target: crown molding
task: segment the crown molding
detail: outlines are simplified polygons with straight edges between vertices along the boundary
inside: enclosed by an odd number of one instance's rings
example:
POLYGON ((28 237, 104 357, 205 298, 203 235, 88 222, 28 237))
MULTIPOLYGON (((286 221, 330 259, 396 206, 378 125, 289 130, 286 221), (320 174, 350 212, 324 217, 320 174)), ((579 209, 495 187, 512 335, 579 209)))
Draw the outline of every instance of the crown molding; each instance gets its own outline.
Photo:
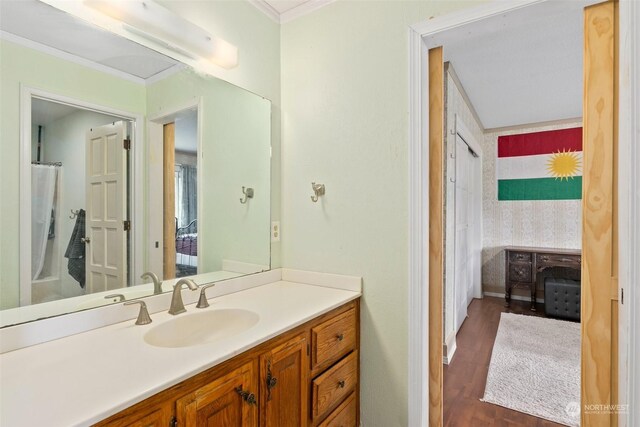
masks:
POLYGON ((334 2, 336 0, 310 0, 285 12, 280 15, 280 23, 286 23, 294 20, 304 15, 306 15, 319 9, 329 4, 334 2))
POLYGON ((289 22, 309 13, 313 12, 335 1, 336 0, 310 0, 282 13, 279 12, 265 0, 248 0, 250 4, 251 4, 266 15, 275 22, 281 24, 289 22))
POLYGON ((250 4, 251 4, 275 22, 279 24, 281 23, 280 13, 274 8, 264 0, 248 0, 250 4))
POLYGON ((110 67, 49 46, 0 30, 0 39, 14 43, 67 61, 126 80, 141 85, 145 85, 145 79, 144 79, 110 67))
POLYGON ((174 65, 158 73, 147 78, 144 82, 147 86, 153 84, 166 78, 178 72, 183 70, 189 66, 179 62, 174 65))

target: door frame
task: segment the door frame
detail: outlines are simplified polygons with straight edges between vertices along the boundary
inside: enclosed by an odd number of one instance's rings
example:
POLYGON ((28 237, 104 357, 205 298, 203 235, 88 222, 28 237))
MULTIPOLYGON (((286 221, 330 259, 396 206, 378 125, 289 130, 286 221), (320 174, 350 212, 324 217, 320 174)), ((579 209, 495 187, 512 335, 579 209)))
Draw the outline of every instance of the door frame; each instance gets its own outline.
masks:
MULTIPOLYGON (((159 113, 149 115, 147 119, 147 125, 149 140, 149 156, 151 160, 147 172, 148 182, 162 182, 164 168, 163 161, 164 131, 164 125, 173 122, 179 113, 186 110, 196 110, 197 120, 197 179, 198 183, 197 194, 198 204, 197 208, 198 226, 199 235, 202 224, 200 220, 203 216, 202 206, 203 194, 202 175, 203 143, 203 99, 199 96, 182 103, 163 108, 159 113)), ((163 229, 164 219, 158 220, 150 220, 147 227, 148 244, 147 259, 147 264, 150 271, 163 272, 163 255, 162 247, 156 249, 155 241, 163 242, 164 233, 163 229), (160 250, 160 258, 155 254, 158 249, 160 250)), ((148 211, 164 212, 163 201, 163 191, 148 191, 148 211)), ((206 250, 203 245, 198 245, 198 274, 203 271, 203 254, 206 250)))
MULTIPOLYGON (((493 2, 421 22, 409 27, 409 161, 409 292, 408 424, 412 426, 425 426, 429 424, 430 406, 441 407, 442 393, 435 392, 435 399, 429 399, 430 366, 442 363, 441 345, 439 358, 429 353, 429 226, 430 222, 429 207, 429 68, 428 47, 423 38, 446 30, 550 0, 518 0, 509 2, 493 2)), ((629 179, 619 181, 619 212, 620 286, 627 289, 625 299, 628 303, 620 306, 619 384, 622 390, 620 397, 626 396, 629 403, 640 397, 640 361, 628 356, 640 352, 640 329, 637 325, 640 315, 631 310, 631 306, 640 307, 640 269, 632 263, 640 251, 640 203, 638 195, 640 191, 640 175, 633 166, 640 163, 639 135, 640 125, 638 118, 640 111, 639 58, 637 40, 640 29, 640 7, 627 0, 620 0, 619 79, 627 86, 627 94, 619 99, 619 117, 628 120, 619 130, 619 171, 626 173, 629 179), (626 375, 631 375, 631 379, 625 380, 626 375)), ((632 425, 640 420, 640 407, 630 407, 627 416, 620 414, 620 425, 632 425)), ((442 389, 442 377, 438 386, 442 389)))
POLYGON ((31 192, 31 111, 33 98, 63 104, 82 109, 110 115, 132 122, 133 126, 132 144, 130 163, 134 170, 128 185, 131 220, 130 245, 131 249, 130 268, 128 272, 129 285, 133 287, 136 278, 142 274, 143 264, 143 244, 144 200, 143 196, 144 138, 143 115, 113 108, 21 84, 20 89, 20 203, 20 220, 19 229, 21 240, 19 247, 20 255, 20 305, 31 304, 31 279, 30 275, 31 255, 31 198, 21 196, 31 192))

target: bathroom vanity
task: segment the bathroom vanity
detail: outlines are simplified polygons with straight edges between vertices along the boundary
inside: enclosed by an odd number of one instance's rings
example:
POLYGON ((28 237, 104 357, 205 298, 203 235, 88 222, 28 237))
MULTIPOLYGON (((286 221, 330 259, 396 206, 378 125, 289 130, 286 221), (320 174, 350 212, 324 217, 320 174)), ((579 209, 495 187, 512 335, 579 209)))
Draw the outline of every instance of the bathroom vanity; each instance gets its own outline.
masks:
MULTIPOLYGON (((151 314, 153 323, 142 326, 134 325, 135 308, 127 307, 131 316, 126 321, 2 354, 0 358, 1 379, 0 424, 15 426, 53 425, 146 426, 194 425, 290 426, 356 426, 358 421, 359 387, 359 331, 361 278, 279 269, 269 272, 217 283, 207 308, 197 309, 194 303, 198 292, 183 291, 187 312, 172 317, 165 310, 151 314)), ((167 304, 169 294, 150 298, 150 307, 167 304), (154 298, 162 301, 154 305, 154 298)))
POLYGON ((176 422, 180 426, 210 425, 221 426, 312 426, 356 426, 358 417, 359 337, 358 333, 359 301, 352 301, 251 349, 221 364, 196 375, 97 424, 101 426, 141 425, 166 426, 176 422))

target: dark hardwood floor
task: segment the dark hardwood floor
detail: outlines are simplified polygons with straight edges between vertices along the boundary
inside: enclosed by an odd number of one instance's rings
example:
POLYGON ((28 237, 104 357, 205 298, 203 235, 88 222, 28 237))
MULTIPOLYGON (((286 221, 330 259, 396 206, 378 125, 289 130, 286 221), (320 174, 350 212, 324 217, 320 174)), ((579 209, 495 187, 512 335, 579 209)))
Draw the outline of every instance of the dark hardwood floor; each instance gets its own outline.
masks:
POLYGON ((468 316, 457 335, 457 349, 450 364, 444 366, 444 426, 456 427, 509 426, 549 427, 562 425, 489 403, 480 402, 484 394, 485 384, 493 346, 496 335, 501 313, 506 311, 521 314, 544 316, 544 307, 539 303, 536 312, 529 311, 529 302, 512 301, 510 309, 504 308, 504 298, 485 297, 484 299, 475 299, 468 308, 468 316))

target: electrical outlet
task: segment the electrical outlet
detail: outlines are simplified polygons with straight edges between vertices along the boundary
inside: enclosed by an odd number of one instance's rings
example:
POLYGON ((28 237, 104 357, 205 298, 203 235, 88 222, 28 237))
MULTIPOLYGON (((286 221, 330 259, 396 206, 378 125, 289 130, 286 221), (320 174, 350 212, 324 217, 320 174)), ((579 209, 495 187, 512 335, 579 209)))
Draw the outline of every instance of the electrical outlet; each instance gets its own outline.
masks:
POLYGON ((280 222, 278 221, 273 221, 271 225, 271 241, 274 242, 279 242, 281 233, 280 222))

